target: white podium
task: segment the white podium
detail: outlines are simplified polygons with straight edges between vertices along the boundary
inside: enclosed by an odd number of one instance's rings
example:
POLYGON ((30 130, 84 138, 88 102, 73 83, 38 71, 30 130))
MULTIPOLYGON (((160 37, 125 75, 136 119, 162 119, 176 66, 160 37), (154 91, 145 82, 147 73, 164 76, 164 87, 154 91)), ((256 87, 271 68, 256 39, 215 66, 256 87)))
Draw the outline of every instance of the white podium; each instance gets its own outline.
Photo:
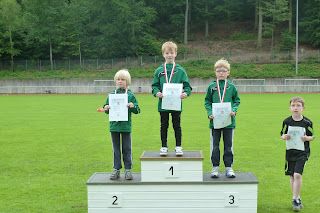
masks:
POLYGON ((236 173, 236 178, 227 178, 222 172, 219 179, 210 178, 210 173, 202 173, 202 166, 203 157, 201 151, 185 151, 183 157, 176 157, 173 153, 169 153, 167 157, 160 157, 158 152, 144 152, 140 158, 141 162, 141 173, 133 173, 133 180, 125 180, 123 172, 118 180, 110 180, 110 173, 96 173, 87 181, 88 199, 88 213, 94 213, 108 212, 117 213, 190 213, 206 213, 210 212, 237 213, 250 213, 257 212, 257 199, 258 181, 252 173, 236 173))
POLYGON ((143 152, 140 158, 141 164, 141 181, 146 182, 181 182, 181 181, 185 182, 202 181, 203 179, 203 171, 202 166, 203 156, 201 151, 186 151, 183 156, 177 157, 174 152, 168 152, 168 156, 164 157, 159 156, 159 152, 143 152))

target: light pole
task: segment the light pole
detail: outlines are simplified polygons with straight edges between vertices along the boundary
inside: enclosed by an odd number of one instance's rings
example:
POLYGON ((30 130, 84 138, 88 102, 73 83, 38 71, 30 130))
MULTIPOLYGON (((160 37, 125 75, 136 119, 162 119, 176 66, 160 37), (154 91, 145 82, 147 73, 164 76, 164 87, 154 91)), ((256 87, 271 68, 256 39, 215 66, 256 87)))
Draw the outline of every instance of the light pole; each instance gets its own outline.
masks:
POLYGON ((298 75, 298 0, 296 2, 296 75, 298 75))

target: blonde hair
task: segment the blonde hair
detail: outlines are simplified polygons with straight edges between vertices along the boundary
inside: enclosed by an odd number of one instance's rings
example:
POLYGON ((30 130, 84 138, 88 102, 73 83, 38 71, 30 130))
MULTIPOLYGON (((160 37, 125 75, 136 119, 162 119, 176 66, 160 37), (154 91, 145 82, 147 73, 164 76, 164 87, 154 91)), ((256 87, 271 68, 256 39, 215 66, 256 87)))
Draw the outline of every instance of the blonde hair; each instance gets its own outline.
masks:
POLYGON ((169 42, 165 42, 162 46, 162 54, 164 54, 164 52, 166 49, 170 51, 171 50, 172 50, 177 53, 177 49, 178 49, 176 44, 174 42, 168 41, 169 42))
POLYGON ((290 99, 290 106, 292 102, 297 102, 301 103, 304 108, 304 106, 305 102, 303 98, 301 97, 297 97, 299 96, 295 97, 294 97, 290 99))
POLYGON ((228 69, 226 70, 230 72, 230 65, 228 61, 223 58, 219 60, 215 63, 214 68, 215 72, 218 68, 223 68, 228 69))
POLYGON ((123 70, 119 70, 115 75, 114 78, 114 82, 116 85, 116 80, 121 79, 125 79, 126 81, 126 86, 128 89, 131 83, 131 76, 128 70, 124 69, 121 69, 123 70))

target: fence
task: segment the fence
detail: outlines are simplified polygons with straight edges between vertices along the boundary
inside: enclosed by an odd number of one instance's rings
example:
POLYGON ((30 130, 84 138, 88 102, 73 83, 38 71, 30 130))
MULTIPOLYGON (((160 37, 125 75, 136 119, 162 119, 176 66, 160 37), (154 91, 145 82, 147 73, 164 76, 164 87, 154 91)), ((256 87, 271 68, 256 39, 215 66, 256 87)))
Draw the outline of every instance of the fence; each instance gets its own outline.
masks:
MULTIPOLYGON (((109 79, 104 80, 82 79, 30 79, 26 80, 14 79, 7 80, 5 79, 0 79, 0 94, 106 94, 112 92, 115 88, 113 80, 109 79)), ((240 93, 298 93, 302 92, 313 93, 319 93, 320 91, 319 79, 291 79, 280 78, 276 79, 231 79, 240 93)), ((151 93, 152 89, 151 88, 152 78, 148 78, 144 79, 134 79, 134 83, 129 88, 135 93, 151 93)), ((191 78, 190 82, 193 88, 193 93, 205 93, 209 84, 211 83, 213 79, 195 79, 191 78)))
MULTIPOLYGON (((83 59, 80 61, 79 59, 65 60, 53 60, 53 70, 79 70, 81 69, 86 70, 102 70, 100 71, 118 68, 125 68, 144 67, 163 63, 163 56, 142 56, 140 57, 131 57, 112 59, 83 59)), ((229 62, 234 63, 291 63, 295 61, 296 53, 291 51, 271 52, 263 52, 243 52, 202 54, 180 54, 176 57, 176 61, 181 63, 181 62, 193 59, 204 59, 214 61, 221 59, 222 57, 226 58, 229 62)), ((14 60, 14 69, 23 71, 34 70, 44 71, 51 70, 51 65, 50 60, 14 60)), ((299 53, 298 58, 299 61, 306 61, 315 60, 320 61, 320 50, 304 50, 299 53)), ((11 70, 11 65, 10 60, 0 60, 0 70, 11 70)))

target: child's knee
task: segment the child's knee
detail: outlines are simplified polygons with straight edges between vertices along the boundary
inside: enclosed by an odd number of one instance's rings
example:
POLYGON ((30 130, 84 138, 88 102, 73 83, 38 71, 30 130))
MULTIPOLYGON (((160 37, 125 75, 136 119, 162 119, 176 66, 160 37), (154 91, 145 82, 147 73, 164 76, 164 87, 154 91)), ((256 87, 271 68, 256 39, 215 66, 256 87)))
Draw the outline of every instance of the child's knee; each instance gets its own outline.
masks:
POLYGON ((294 177, 293 177, 295 180, 303 178, 301 177, 303 176, 299 173, 294 173, 294 177))

